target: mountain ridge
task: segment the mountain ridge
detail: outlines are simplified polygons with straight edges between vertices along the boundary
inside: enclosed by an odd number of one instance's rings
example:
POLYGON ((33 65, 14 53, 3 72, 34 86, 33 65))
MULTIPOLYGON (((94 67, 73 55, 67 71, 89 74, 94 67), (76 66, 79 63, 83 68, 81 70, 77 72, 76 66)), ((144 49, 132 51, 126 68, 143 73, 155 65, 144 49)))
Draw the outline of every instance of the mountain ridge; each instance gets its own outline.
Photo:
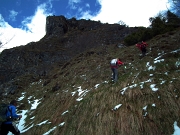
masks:
POLYGON ((46 34, 40 41, 36 42, 31 42, 24 46, 15 47, 11 49, 6 49, 1 53, 0 62, 1 62, 0 71, 1 77, 0 84, 11 80, 20 75, 25 74, 32 74, 40 76, 44 76, 48 74, 53 67, 58 65, 61 66, 66 62, 76 55, 85 51, 92 48, 103 45, 117 44, 121 43, 126 36, 137 30, 137 28, 130 28, 117 24, 103 24, 99 22, 88 20, 76 20, 75 18, 67 19, 63 16, 48 16, 46 23, 46 34), (5 74, 11 71, 11 75, 7 75, 5 74))

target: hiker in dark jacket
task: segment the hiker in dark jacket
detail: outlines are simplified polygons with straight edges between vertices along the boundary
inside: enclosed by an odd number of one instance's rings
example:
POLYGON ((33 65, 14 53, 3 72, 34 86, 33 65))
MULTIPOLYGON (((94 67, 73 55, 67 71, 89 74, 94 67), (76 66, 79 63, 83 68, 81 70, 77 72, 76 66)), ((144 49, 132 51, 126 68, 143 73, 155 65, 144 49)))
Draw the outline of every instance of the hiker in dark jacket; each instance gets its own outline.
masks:
POLYGON ((142 41, 141 43, 137 43, 136 46, 137 47, 141 50, 142 54, 142 58, 143 57, 145 56, 147 51, 146 48, 148 45, 147 43, 142 41))
POLYGON ((123 65, 124 63, 119 60, 121 59, 117 58, 116 59, 112 59, 111 62, 110 66, 113 73, 113 77, 112 78, 114 82, 116 82, 118 78, 118 67, 119 65, 123 65), (113 63, 114 63, 114 64, 113 65, 113 63))
POLYGON ((14 121, 15 119, 19 119, 22 118, 22 115, 17 115, 16 112, 17 101, 16 100, 12 100, 10 103, 9 107, 8 105, 6 116, 7 116, 7 121, 3 122, 1 126, 1 130, 2 130, 0 135, 7 135, 9 131, 13 133, 15 135, 20 135, 20 131, 19 130, 16 126, 16 123, 14 121))

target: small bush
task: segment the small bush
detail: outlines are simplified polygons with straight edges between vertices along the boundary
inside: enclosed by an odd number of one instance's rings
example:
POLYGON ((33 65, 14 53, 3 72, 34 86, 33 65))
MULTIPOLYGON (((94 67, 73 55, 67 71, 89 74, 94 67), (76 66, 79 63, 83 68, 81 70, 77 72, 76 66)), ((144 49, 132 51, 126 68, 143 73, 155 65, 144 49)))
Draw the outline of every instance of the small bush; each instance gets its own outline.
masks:
POLYGON ((137 43, 137 42, 149 40, 156 36, 156 35, 163 34, 167 32, 173 31, 174 30, 178 27, 179 27, 180 18, 169 11, 167 11, 166 15, 159 14, 159 15, 155 17, 151 17, 149 20, 151 24, 150 27, 146 28, 144 27, 139 27, 137 31, 137 32, 134 33, 126 37, 125 40, 124 40, 127 45, 132 45, 137 43))
POLYGON ((145 41, 151 39, 153 36, 152 29, 150 28, 149 28, 142 27, 138 28, 138 31, 126 37, 124 40, 127 45, 132 45, 138 43, 136 42, 145 41))

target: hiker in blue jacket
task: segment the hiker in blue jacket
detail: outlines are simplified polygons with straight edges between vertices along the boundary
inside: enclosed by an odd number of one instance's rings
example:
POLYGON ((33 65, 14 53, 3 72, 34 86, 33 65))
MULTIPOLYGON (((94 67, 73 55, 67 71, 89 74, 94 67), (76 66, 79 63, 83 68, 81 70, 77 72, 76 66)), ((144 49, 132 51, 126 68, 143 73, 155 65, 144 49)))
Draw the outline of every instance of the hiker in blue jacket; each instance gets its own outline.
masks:
POLYGON ((1 126, 1 135, 7 135, 9 131, 13 133, 15 135, 20 135, 20 131, 19 130, 16 126, 16 122, 15 124, 14 120, 22 118, 22 115, 17 115, 16 112, 17 101, 16 100, 12 100, 10 103, 9 107, 8 105, 6 116, 7 116, 7 121, 3 122, 1 126))

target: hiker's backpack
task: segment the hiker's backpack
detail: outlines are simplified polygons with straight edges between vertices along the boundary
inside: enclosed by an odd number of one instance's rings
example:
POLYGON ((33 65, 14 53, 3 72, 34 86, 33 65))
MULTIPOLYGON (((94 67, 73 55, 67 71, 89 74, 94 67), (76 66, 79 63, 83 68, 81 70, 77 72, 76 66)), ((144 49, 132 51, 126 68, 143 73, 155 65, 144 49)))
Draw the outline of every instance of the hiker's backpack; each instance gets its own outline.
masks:
POLYGON ((146 47, 146 45, 142 44, 141 47, 141 49, 145 49, 146 47))
MULTIPOLYGON (((8 120, 8 118, 6 116, 7 111, 10 111, 12 116, 12 113, 10 109, 9 108, 9 104, 1 103, 0 104, 0 126, 1 128, 1 124, 6 121, 8 120)), ((9 119, 10 120, 10 117, 9 119)))
POLYGON ((2 122, 6 121, 6 117, 7 109, 9 105, 4 103, 1 103, 0 106, 0 122, 2 122))
POLYGON ((112 59, 110 63, 111 66, 117 66, 117 59, 112 59))

